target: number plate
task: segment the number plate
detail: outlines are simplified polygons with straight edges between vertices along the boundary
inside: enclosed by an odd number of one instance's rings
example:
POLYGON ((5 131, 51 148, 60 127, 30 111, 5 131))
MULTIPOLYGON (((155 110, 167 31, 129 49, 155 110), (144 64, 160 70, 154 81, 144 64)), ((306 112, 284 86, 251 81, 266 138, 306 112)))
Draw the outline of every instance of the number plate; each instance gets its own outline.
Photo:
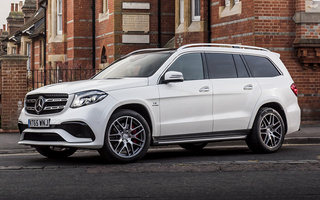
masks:
POLYGON ((49 127, 50 125, 50 119, 29 119, 28 122, 28 127, 49 127))

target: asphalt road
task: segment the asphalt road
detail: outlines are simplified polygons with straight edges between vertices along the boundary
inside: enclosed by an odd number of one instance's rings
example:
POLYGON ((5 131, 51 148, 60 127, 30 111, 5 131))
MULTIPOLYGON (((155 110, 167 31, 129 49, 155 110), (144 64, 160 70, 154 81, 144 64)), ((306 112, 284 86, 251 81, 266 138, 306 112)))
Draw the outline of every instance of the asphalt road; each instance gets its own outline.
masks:
POLYGON ((226 146, 220 147, 210 146, 199 152, 190 152, 177 147, 150 149, 146 157, 137 163, 122 165, 111 164, 102 160, 95 151, 81 151, 68 159, 58 160, 47 159, 36 153, 8 154, 0 155, 0 199, 106 199, 234 199, 320 199, 320 145, 284 145, 276 154, 254 154, 244 146, 230 147, 226 146))

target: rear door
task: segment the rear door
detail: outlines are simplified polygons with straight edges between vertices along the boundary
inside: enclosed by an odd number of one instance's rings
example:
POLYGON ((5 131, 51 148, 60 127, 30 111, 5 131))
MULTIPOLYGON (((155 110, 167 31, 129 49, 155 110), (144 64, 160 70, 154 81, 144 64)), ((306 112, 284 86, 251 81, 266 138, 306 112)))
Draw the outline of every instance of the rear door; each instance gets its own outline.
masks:
POLYGON ((213 127, 213 131, 222 131, 243 130, 247 129, 252 113, 261 93, 261 89, 257 81, 253 78, 251 78, 241 56, 237 54, 217 53, 206 53, 206 59, 208 67, 210 80, 211 80, 213 88, 213 118, 214 122, 213 127))

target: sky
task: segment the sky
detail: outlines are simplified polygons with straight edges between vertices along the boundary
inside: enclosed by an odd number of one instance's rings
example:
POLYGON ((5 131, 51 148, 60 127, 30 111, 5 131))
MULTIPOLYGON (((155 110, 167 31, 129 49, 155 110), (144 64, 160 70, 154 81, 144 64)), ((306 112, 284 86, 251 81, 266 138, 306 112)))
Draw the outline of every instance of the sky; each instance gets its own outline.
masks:
MULTIPOLYGON (((3 28, 3 24, 7 24, 6 18, 7 18, 11 10, 11 3, 19 3, 19 0, 0 0, 0 26, 1 30, 3 28)), ((23 0, 22 0, 23 2, 25 1, 23 0)))

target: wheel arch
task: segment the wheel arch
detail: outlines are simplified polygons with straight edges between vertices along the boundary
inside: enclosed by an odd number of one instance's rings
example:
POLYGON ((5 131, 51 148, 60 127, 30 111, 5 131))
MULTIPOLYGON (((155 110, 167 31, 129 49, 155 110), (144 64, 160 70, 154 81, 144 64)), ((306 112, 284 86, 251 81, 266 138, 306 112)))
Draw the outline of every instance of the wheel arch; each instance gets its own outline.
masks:
POLYGON ((132 110, 140 114, 147 122, 149 126, 151 133, 151 137, 153 132, 153 127, 151 117, 147 108, 144 106, 143 105, 134 103, 135 104, 129 104, 123 105, 117 108, 112 114, 113 114, 120 110, 125 109, 132 110))
POLYGON ((283 108, 279 103, 275 102, 268 102, 270 103, 266 103, 260 106, 260 107, 257 111, 253 122, 254 124, 254 122, 258 116, 257 117, 258 111, 262 108, 271 108, 275 110, 279 113, 282 118, 285 125, 285 132, 286 134, 288 129, 287 118, 285 112, 283 108))

